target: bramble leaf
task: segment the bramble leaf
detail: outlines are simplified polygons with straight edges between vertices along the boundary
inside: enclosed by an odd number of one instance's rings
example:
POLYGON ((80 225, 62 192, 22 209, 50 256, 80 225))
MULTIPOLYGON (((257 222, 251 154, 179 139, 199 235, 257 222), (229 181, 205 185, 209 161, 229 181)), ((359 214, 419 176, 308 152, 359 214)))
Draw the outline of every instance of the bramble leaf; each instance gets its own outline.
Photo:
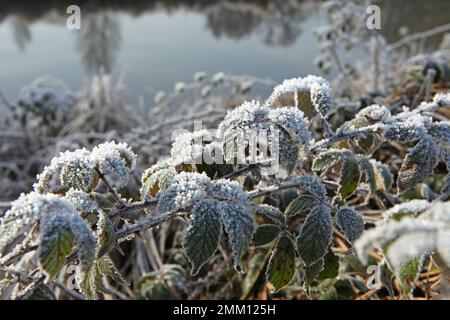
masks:
POLYGON ((288 284, 292 279, 294 275, 295 271, 295 248, 293 243, 289 237, 283 234, 279 239, 276 245, 269 262, 266 273, 266 276, 269 282, 272 284, 276 292, 282 288, 288 284))
POLYGON ((213 201, 207 201, 205 200, 194 206, 191 217, 189 221, 185 236, 183 241, 183 245, 186 255, 192 266, 192 275, 196 275, 207 261, 216 251, 219 243, 222 227, 218 213, 215 209, 216 203, 213 201))
POLYGON ((267 225, 261 225, 257 227, 253 235, 252 242, 253 242, 255 246, 261 246, 267 244, 271 242, 278 236, 281 231, 281 230, 278 226, 269 224, 265 224, 267 225))
POLYGON ((100 211, 99 215, 99 219, 97 223, 97 228, 98 250, 97 257, 101 257, 106 254, 110 252, 114 247, 116 242, 115 229, 113 225, 111 220, 104 213, 100 211))
POLYGON ((310 266, 305 266, 304 270, 303 279, 306 285, 310 286, 313 282, 319 275, 324 269, 324 258, 320 258, 320 259, 310 266))
POLYGON ((433 141, 430 136, 425 136, 408 154, 404 162, 403 163, 398 175, 397 185, 400 193, 413 187, 421 182, 430 175, 431 175, 434 169, 437 164, 439 152, 439 147, 433 141))
POLYGON ((285 223, 285 217, 283 213, 277 208, 266 204, 261 204, 256 207, 255 210, 256 213, 261 215, 265 218, 271 222, 276 224, 282 227, 285 223))
POLYGON ((343 161, 342 169, 341 170, 341 174, 339 178, 339 186, 338 191, 342 197, 345 199, 352 195, 356 190, 360 180, 361 174, 359 170, 358 162, 348 158, 343 161))
POLYGON ((358 212, 352 208, 348 207, 343 207, 338 210, 336 214, 336 222, 340 229, 344 234, 349 241, 352 242, 357 239, 364 229, 364 220, 362 214, 358 212))
POLYGON ((292 201, 290 203, 286 209, 284 214, 288 217, 291 217, 296 215, 306 213, 304 212, 309 211, 311 210, 321 202, 312 196, 304 194, 303 194, 298 197, 292 201))
POLYGON ((243 272, 241 265, 241 258, 246 252, 254 230, 254 221, 249 208, 231 203, 220 202, 217 207, 221 220, 229 239, 233 254, 235 268, 240 272, 243 272))
POLYGON ((48 280, 52 280, 60 271, 65 264, 67 256, 71 253, 73 245, 73 236, 68 224, 67 217, 62 213, 58 213, 45 214, 41 222, 41 236, 39 248, 38 250, 39 262, 41 268, 47 277, 48 280))
POLYGON ((319 205, 311 211, 301 228, 300 233, 297 239, 297 249, 299 254, 306 266, 310 266, 324 256, 328 250, 328 247, 331 241, 332 231, 332 219, 329 208, 323 205, 319 205))

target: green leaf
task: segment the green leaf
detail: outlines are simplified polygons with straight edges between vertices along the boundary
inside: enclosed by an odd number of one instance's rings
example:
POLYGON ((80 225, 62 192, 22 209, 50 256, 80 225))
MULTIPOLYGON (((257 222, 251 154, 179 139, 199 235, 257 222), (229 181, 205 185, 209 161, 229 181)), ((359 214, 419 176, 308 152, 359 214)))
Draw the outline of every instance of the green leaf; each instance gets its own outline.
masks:
POLYGON ((332 219, 330 209, 323 205, 319 205, 310 213, 301 228, 300 233, 297 239, 297 248, 299 254, 306 266, 310 266, 320 259, 327 253, 329 245, 331 241, 332 233, 332 219))
POLYGON ((404 296, 408 296, 411 291, 415 288, 415 283, 417 279, 421 269, 422 265, 422 258, 412 258, 403 264, 401 268, 398 273, 399 282, 404 296))
POLYGON ((278 226, 274 225, 267 224, 265 225, 261 225, 257 227, 253 235, 253 236, 252 240, 255 246, 261 246, 267 244, 271 242, 278 236, 281 231, 281 230, 278 226))
POLYGON ((219 243, 222 228, 219 216, 215 209, 216 203, 213 201, 207 200, 201 202, 194 206, 191 217, 189 221, 185 236, 183 241, 183 245, 186 255, 192 266, 192 275, 197 275, 201 268, 216 251, 219 243))
POLYGON ((325 259, 321 258, 320 259, 310 266, 306 266, 305 265, 303 278, 304 282, 308 287, 311 286, 314 281, 322 271, 324 267, 324 260, 325 259))
POLYGON ((280 226, 284 226, 285 222, 285 217, 283 213, 277 208, 276 207, 264 204, 263 204, 256 206, 255 212, 271 222, 276 224, 280 226))
POLYGON ((152 173, 148 172, 144 173, 143 179, 142 179, 141 198, 142 200, 146 200, 148 196, 155 197, 159 191, 164 191, 169 187, 171 182, 173 178, 176 174, 176 171, 172 168, 165 168, 152 173))
POLYGON ((85 285, 82 289, 83 294, 85 295, 88 300, 95 300, 99 299, 98 292, 104 292, 104 284, 109 278, 119 283, 126 284, 121 274, 116 268, 110 258, 105 256, 97 260, 92 268, 89 270, 85 284, 85 285))
POLYGON ((52 280, 60 271, 66 262, 67 256, 71 253, 73 246, 73 235, 68 225, 66 217, 64 214, 53 213, 51 214, 47 214, 42 218, 40 227, 41 229, 41 236, 38 251, 39 263, 40 267, 47 277, 48 280, 52 280))
POLYGON ((345 199, 352 195, 356 190, 358 186, 360 180, 361 174, 359 168, 358 163, 352 159, 347 158, 343 162, 341 172, 339 179, 339 187, 338 191, 344 200, 345 199))
POLYGON ((280 126, 276 126, 279 131, 279 159, 280 165, 286 169, 290 174, 294 168, 295 168, 299 155, 299 148, 297 143, 293 139, 289 133, 285 129, 280 126))
POLYGON ((337 161, 341 159, 343 155, 342 151, 335 150, 337 151, 329 151, 319 154, 315 160, 313 162, 312 166, 312 170, 317 171, 321 171, 326 170, 334 165, 337 161))
POLYGON ((288 284, 292 279, 294 275, 295 271, 295 248, 293 243, 289 237, 283 234, 279 239, 275 247, 275 249, 269 261, 268 268, 267 266, 266 276, 269 282, 272 284, 276 292, 282 288, 288 284))
POLYGON ((248 207, 232 203, 220 202, 217 206, 221 220, 227 234, 232 250, 234 263, 236 270, 242 273, 241 258, 246 252, 254 230, 254 220, 251 211, 248 207))
POLYGON ((323 269, 320 273, 317 278, 319 280, 329 279, 331 278, 332 279, 337 277, 339 273, 339 257, 331 251, 326 254, 324 258, 323 269))
POLYGON ((364 173, 366 181, 369 185, 370 189, 370 192, 373 193, 377 190, 377 183, 375 169, 373 165, 370 161, 365 158, 359 156, 358 161, 364 173))
POLYGON ((397 185, 399 192, 402 192, 412 188, 417 184, 421 182, 433 173, 433 171, 437 164, 439 152, 439 147, 433 141, 431 137, 425 136, 407 155, 405 161, 404 161, 398 174, 397 185))
POLYGON ((319 202, 318 200, 312 196, 303 194, 298 197, 292 201, 291 202, 288 206, 285 211, 285 215, 289 217, 304 213, 311 210, 320 203, 319 202))
POLYGON ((374 160, 371 160, 372 165, 373 164, 376 182, 377 189, 379 189, 389 191, 392 187, 394 180, 393 176, 388 166, 374 160))
POLYGON ((97 228, 98 250, 97 257, 101 257, 106 254, 110 252, 115 246, 116 241, 115 230, 113 225, 110 219, 101 211, 99 214, 99 219, 97 223, 97 228))
POLYGON ((344 234, 347 239, 352 242, 358 238, 364 229, 364 220, 362 214, 358 212, 352 208, 348 207, 343 207, 338 210, 336 214, 336 222, 340 229, 344 234))

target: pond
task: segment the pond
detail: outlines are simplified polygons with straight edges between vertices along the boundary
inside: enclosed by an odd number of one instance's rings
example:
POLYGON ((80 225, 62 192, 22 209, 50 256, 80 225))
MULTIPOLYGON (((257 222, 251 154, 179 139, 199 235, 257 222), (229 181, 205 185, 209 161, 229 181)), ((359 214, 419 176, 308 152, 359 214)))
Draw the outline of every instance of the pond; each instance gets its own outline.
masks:
MULTIPOLYGON (((271 0, 260 1, 256 0, 224 1, 216 0, 161 0, 111 1, 93 0, 89 1, 51 0, 32 1, 14 0, 0 0, 0 90, 10 101, 15 98, 21 86, 44 74, 52 75, 64 79, 72 88, 77 88, 101 67, 117 75, 122 75, 132 98, 140 97, 151 99, 156 91, 171 89, 176 81, 189 81, 196 71, 205 71, 210 74, 220 71, 233 74, 248 74, 280 81, 285 78, 320 72, 312 63, 319 50, 312 31, 324 23, 324 17, 320 10, 321 1, 271 0), (67 30, 66 25, 66 8, 72 4, 78 4, 82 11, 82 30, 67 30)), ((382 30, 390 42, 398 40, 400 27, 411 33, 425 30, 449 22, 450 0, 386 0, 376 2, 382 8, 382 30)))

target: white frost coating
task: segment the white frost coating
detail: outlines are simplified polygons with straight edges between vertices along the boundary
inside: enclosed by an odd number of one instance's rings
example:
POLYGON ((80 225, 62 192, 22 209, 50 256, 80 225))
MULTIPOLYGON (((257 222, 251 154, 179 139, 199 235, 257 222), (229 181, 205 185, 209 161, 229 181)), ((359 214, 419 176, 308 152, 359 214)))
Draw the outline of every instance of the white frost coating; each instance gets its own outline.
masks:
POLYGON ((355 242, 354 247, 361 261, 366 263, 368 252, 370 248, 380 248, 401 236, 408 233, 425 232, 431 235, 438 230, 438 226, 416 218, 405 218, 399 221, 391 221, 379 225, 375 228, 367 231, 355 242))
POLYGON ((88 192, 94 187, 95 167, 97 166, 102 174, 111 174, 118 177, 121 185, 125 185, 128 181, 128 172, 134 170, 136 163, 136 156, 128 146, 124 143, 117 144, 114 141, 101 144, 97 146, 90 152, 84 148, 73 151, 67 151, 52 159, 50 165, 44 168, 43 172, 37 176, 38 181, 33 186, 35 191, 41 193, 49 192, 53 183, 55 188, 64 187, 71 188, 88 192))
POLYGON ((303 176, 292 180, 292 183, 301 188, 305 189, 314 195, 319 197, 319 198, 324 200, 327 199, 327 194, 326 189, 320 178, 315 175, 305 175, 303 176))
POLYGON ((450 225, 450 202, 436 202, 438 203, 434 203, 432 207, 423 214, 423 217, 430 220, 438 222, 442 222, 450 225))
POLYGON ((96 202, 90 198, 88 194, 82 191, 77 190, 73 189, 70 189, 65 195, 65 197, 70 204, 77 210, 81 211, 82 212, 91 212, 97 208, 96 202))
POLYGON ((34 185, 34 189, 36 192, 43 193, 50 191, 50 185, 55 178, 59 178, 55 181, 56 187, 65 186, 75 188, 80 190, 87 191, 93 182, 94 164, 89 158, 89 152, 85 148, 72 151, 61 152, 59 156, 52 159, 50 165, 44 168, 43 172, 37 176, 38 181, 34 185))
POLYGON ((419 199, 415 199, 410 201, 396 205, 383 213, 384 220, 389 220, 397 217, 403 215, 401 214, 415 215, 428 209, 431 207, 431 203, 426 200, 419 199))
POLYGON ((254 101, 249 102, 245 102, 239 107, 232 110, 228 111, 223 121, 219 125, 218 129, 219 135, 226 136, 231 135, 232 131, 239 129, 266 129, 267 125, 265 123, 268 118, 269 110, 266 106, 261 106, 259 102, 252 100, 254 101))
POLYGON ((157 206, 157 211, 164 213, 177 210, 189 208, 197 202, 207 197, 207 190, 211 188, 211 181, 206 174, 190 173, 182 172, 174 177, 170 186, 163 193, 157 206))
MULTIPOLYGON (((283 150, 287 150, 294 145, 302 149, 299 151, 307 151, 311 140, 311 136, 308 128, 309 124, 307 119, 305 119, 302 112, 295 108, 289 107, 277 109, 271 109, 266 106, 262 106, 256 101, 242 103, 240 107, 228 112, 223 121, 219 124, 218 133, 218 137, 225 143, 227 143, 238 140, 239 142, 237 147, 249 145, 249 140, 252 135, 266 134, 267 139, 268 149, 278 151, 281 159, 285 158, 289 154, 283 154, 283 150), (278 139, 277 130, 281 138, 285 137, 290 139, 278 139), (281 134, 285 132, 288 134, 281 134)), ((231 156, 237 157, 242 156, 237 152, 240 150, 235 150, 231 156)), ((231 158, 228 149, 226 159, 231 158)))
POLYGON ((46 77, 42 77, 37 79, 29 85, 24 87, 20 90, 18 99, 17 100, 17 106, 26 110, 34 111, 34 113, 43 115, 48 114, 53 114, 59 110, 64 113, 68 113, 75 102, 76 101, 74 93, 69 90, 62 82, 58 82, 57 80, 46 77))
POLYGON ((441 106, 450 106, 450 93, 445 93, 447 94, 441 93, 439 93, 434 96, 433 101, 441 106))
POLYGON ((46 216, 51 215, 56 215, 63 216, 64 227, 69 227, 79 248, 79 257, 81 262, 87 269, 95 257, 96 240, 87 224, 80 216, 72 205, 66 199, 54 194, 48 194, 44 195, 34 192, 28 194, 19 196, 21 197, 13 202, 11 209, 7 211, 5 215, 0 221, 0 252, 2 252, 6 246, 10 244, 19 237, 25 235, 31 228, 34 223, 40 219, 42 224, 48 221, 55 223, 54 219, 47 219, 46 216))
POLYGON ((296 78, 284 80, 282 84, 276 86, 273 92, 266 102, 267 105, 274 105, 277 100, 286 95, 292 95, 295 100, 295 107, 299 108, 298 93, 310 93, 311 101, 318 113, 325 117, 331 111, 332 105, 332 97, 331 88, 327 80, 321 77, 309 75, 303 78, 296 78))
POLYGON ((246 252, 252 235, 253 234, 255 222, 250 207, 245 207, 243 206, 225 202, 219 202, 217 209, 226 232, 228 235, 232 250, 235 268, 240 272, 242 272, 242 267, 240 262, 242 257, 246 252))
POLYGON ((113 141, 101 144, 95 147, 92 151, 90 157, 97 165, 102 174, 109 174, 118 178, 121 186, 128 184, 129 172, 134 170, 136 163, 136 156, 128 146, 124 143, 117 143, 113 141))
POLYGON ((380 106, 380 105, 375 104, 370 106, 369 106, 359 111, 355 117, 356 118, 364 118, 370 121, 377 122, 388 123, 392 121, 393 119, 390 110, 384 106, 380 106))
POLYGON ((42 212, 41 208, 47 204, 47 197, 34 192, 27 194, 22 194, 18 199, 13 202, 11 207, 0 220, 0 254, 5 248, 5 247, 14 242, 19 236, 25 236, 35 222, 41 217, 42 212))
POLYGON ((270 110, 268 117, 271 121, 284 128, 292 137, 296 139, 296 142, 301 144, 305 146, 308 146, 312 138, 310 133, 308 129, 309 124, 307 119, 304 116, 303 112, 298 109, 286 107, 270 110))
POLYGON ((395 120, 389 124, 386 128, 384 133, 384 137, 388 140, 402 142, 409 142, 413 141, 418 140, 425 136, 428 128, 432 125, 432 118, 428 116, 424 116, 416 113, 411 113, 406 111, 393 118, 395 120))
POLYGON ((408 261, 414 258, 416 258, 435 250, 436 248, 436 241, 435 237, 431 237, 429 233, 423 233, 417 232, 415 233, 407 234, 402 236, 390 245, 387 253, 387 257, 389 262, 394 269, 395 270, 401 270, 402 266, 408 261))
POLYGON ((211 133, 207 130, 199 130, 201 131, 190 132, 184 133, 176 137, 171 150, 171 157, 169 161, 172 166, 183 164, 197 163, 202 161, 202 158, 204 150, 204 143, 211 141, 211 133))
POLYGON ((236 201, 246 205, 251 206, 247 195, 243 191, 242 187, 240 186, 238 182, 224 179, 214 180, 211 192, 213 197, 219 200, 227 201, 236 201))

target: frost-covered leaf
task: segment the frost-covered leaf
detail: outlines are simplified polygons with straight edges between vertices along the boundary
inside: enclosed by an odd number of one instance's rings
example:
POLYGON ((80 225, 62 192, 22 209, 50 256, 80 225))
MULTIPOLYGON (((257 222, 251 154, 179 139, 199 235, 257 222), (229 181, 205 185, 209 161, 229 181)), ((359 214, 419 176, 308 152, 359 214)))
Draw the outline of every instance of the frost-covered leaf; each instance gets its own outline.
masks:
POLYGON ((67 151, 52 159, 50 165, 44 168, 43 172, 37 176, 38 180, 34 187, 35 191, 39 193, 44 193, 59 188, 74 189, 88 192, 94 189, 98 182, 98 177, 94 169, 95 163, 91 160, 89 151, 85 149, 80 149, 73 151, 67 151))
POLYGON ((271 242, 278 236, 281 231, 281 230, 278 226, 269 224, 265 224, 267 225, 261 225, 257 227, 253 235, 252 241, 255 246, 261 246, 267 244, 271 242))
POLYGON ((291 201, 285 211, 285 216, 290 217, 300 214, 304 214, 308 212, 318 205, 321 202, 312 196, 305 194, 303 194, 291 201))
POLYGON ((284 235, 279 238, 279 239, 272 254, 267 268, 266 275, 268 281, 272 284, 276 292, 288 284, 292 279, 294 275, 295 271, 295 248, 293 242, 288 236, 284 235))
POLYGON ((311 135, 308 128, 308 120, 303 117, 303 113, 299 110, 295 108, 283 108, 271 109, 267 106, 263 106, 254 101, 246 102, 236 109, 229 111, 223 121, 219 124, 218 135, 221 139, 223 143, 223 150, 226 162, 235 164, 239 161, 244 161, 247 156, 255 156, 249 152, 254 153, 253 147, 246 151, 243 147, 252 145, 251 140, 258 136, 258 149, 264 146, 265 153, 270 152, 270 157, 278 160, 284 170, 290 171, 295 164, 309 149, 309 144, 311 140, 311 135), (263 134, 265 139, 260 139, 263 134))
POLYGON ((126 284, 120 273, 114 265, 110 258, 106 257, 101 257, 103 258, 98 259, 89 271, 83 287, 81 287, 81 290, 88 300, 95 300, 99 299, 99 292, 104 292, 105 284, 108 279, 111 279, 119 283, 126 284))
POLYGON ((46 197, 36 193, 32 192, 33 193, 21 195, 18 199, 13 202, 11 207, 0 220, 0 254, 5 251, 6 248, 20 238, 25 236, 30 230, 34 223, 39 220, 43 211, 43 207, 47 205, 46 197))
POLYGON ((373 159, 370 160, 374 170, 375 176, 376 185, 377 189, 389 191, 392 187, 394 180, 394 178, 388 166, 373 159))
POLYGON ((129 173, 135 169, 136 163, 136 156, 131 149, 124 143, 116 143, 115 141, 111 141, 95 146, 90 155, 91 161, 95 163, 100 172, 105 175, 110 175, 114 177, 114 183, 120 186, 126 185, 128 183, 129 173))
POLYGON ((366 182, 368 183, 370 188, 370 192, 373 193, 377 190, 378 184, 377 186, 376 174, 376 170, 378 170, 374 168, 374 164, 369 160, 363 157, 359 157, 361 158, 358 158, 358 162, 364 174, 366 182))
POLYGON ((220 218, 216 209, 217 203, 214 201, 202 201, 195 205, 191 215, 183 242, 183 245, 186 255, 192 266, 192 275, 197 275, 201 268, 215 252, 218 246, 222 229, 220 218))
POLYGON ((352 242, 358 238, 364 229, 364 220, 362 214, 358 212, 352 208, 348 207, 343 207, 338 210, 336 214, 336 222, 338 226, 348 240, 352 242))
POLYGON ((313 282, 319 275, 323 270, 324 268, 324 258, 320 258, 320 259, 311 265, 309 266, 305 266, 304 270, 303 279, 305 283, 307 286, 311 286, 313 282))
POLYGON ((144 172, 142 179, 142 186, 140 191, 142 200, 146 200, 148 196, 149 197, 155 197, 158 192, 166 190, 169 186, 173 178, 176 174, 176 172, 173 168, 161 169, 153 173, 151 168, 144 172))
POLYGON ((415 199, 410 201, 399 204, 396 205, 383 213, 384 220, 400 220, 404 217, 410 216, 414 216, 430 208, 431 204, 427 200, 415 199))
POLYGON ((361 175, 358 164, 357 162, 351 159, 347 158, 343 162, 340 176, 338 181, 339 185, 338 191, 342 197, 345 199, 352 195, 356 190, 358 186, 360 179, 361 175))
POLYGON ((321 199, 326 199, 327 197, 327 192, 325 187, 320 178, 315 175, 306 175, 299 177, 292 180, 292 184, 296 186, 302 190, 302 191, 306 191, 317 197, 321 199))
POLYGON ((220 202, 217 207, 221 220, 229 239, 233 254, 235 268, 240 272, 242 272, 242 268, 240 262, 242 257, 246 252, 254 230, 254 221, 250 208, 230 203, 220 202))
POLYGON ((437 164, 439 152, 439 148, 429 136, 424 136, 420 142, 409 152, 404 161, 398 175, 397 185, 400 193, 413 187, 432 174, 434 169, 437 164))
POLYGON ((440 122, 433 123, 429 129, 428 132, 433 138, 437 140, 444 145, 450 145, 450 124, 447 122, 440 121, 440 122))
POLYGON ((330 244, 332 235, 332 219, 329 208, 323 205, 319 205, 310 213, 301 228, 300 233, 297 239, 297 249, 306 266, 310 266, 321 258, 327 253, 329 244, 330 244))
POLYGON ((384 134, 384 138, 387 140, 403 143, 416 141, 421 139, 425 136, 429 126, 431 125, 432 121, 431 117, 420 115, 422 114, 412 114, 414 115, 409 115, 403 119, 398 119, 392 122, 386 126, 384 134))
POLYGON ((316 159, 314 161, 312 166, 312 170, 317 171, 321 171, 326 170, 334 165, 337 161, 341 160, 345 153, 340 150, 335 149, 331 149, 318 155, 316 159))
POLYGON ((99 258, 108 253, 114 248, 116 242, 115 229, 112 222, 109 218, 104 212, 100 211, 99 214, 99 218, 97 224, 97 230, 96 234, 98 241, 97 257, 99 258))
POLYGON ((306 113, 310 103, 313 105, 317 113, 318 113, 325 118, 332 108, 332 98, 330 85, 326 80, 320 77, 310 75, 304 78, 295 78, 286 80, 281 84, 274 88, 273 92, 265 103, 271 106, 294 106, 298 108, 303 108, 306 113))
POLYGON ((167 213, 182 209, 186 209, 192 206, 197 202, 203 199, 207 198, 207 194, 206 189, 211 187, 211 180, 204 174, 182 172, 173 178, 171 185, 161 194, 157 207, 157 211, 161 213, 167 213))
POLYGON ((283 213, 277 208, 266 204, 260 204, 262 205, 258 205, 255 209, 255 213, 259 214, 271 222, 280 226, 284 226, 285 222, 285 217, 283 213))
POLYGON ((77 190, 73 189, 70 189, 67 193, 66 191, 65 197, 69 202, 75 209, 86 213, 91 212, 97 208, 97 205, 95 201, 90 198, 88 194, 82 191, 77 190))
POLYGON ((69 224, 68 217, 62 212, 55 212, 50 214, 45 214, 41 220, 40 229, 41 234, 39 248, 38 250, 39 262, 40 267, 47 277, 48 280, 52 280, 60 271, 66 262, 67 256, 71 253, 73 246, 73 236, 69 224))

